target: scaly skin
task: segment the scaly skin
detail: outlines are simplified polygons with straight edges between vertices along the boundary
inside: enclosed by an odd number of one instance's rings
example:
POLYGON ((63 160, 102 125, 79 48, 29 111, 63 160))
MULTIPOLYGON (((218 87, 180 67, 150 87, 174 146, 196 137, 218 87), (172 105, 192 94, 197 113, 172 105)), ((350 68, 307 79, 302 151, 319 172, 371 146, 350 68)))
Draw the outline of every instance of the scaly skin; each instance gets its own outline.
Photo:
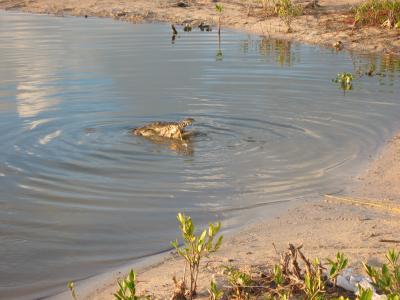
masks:
POLYGON ((154 122, 139 128, 133 129, 133 134, 146 137, 159 136, 169 138, 182 140, 183 133, 186 126, 191 125, 195 120, 191 118, 187 118, 179 122, 154 122))

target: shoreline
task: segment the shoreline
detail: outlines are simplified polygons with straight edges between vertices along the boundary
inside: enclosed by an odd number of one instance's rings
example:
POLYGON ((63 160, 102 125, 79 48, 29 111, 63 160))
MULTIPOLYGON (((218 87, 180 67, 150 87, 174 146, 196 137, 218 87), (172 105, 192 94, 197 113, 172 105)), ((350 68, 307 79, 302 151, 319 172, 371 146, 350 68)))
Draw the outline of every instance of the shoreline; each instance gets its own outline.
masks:
MULTIPOLYGON (((334 43, 340 40, 346 50, 368 53, 379 53, 400 56, 400 30, 368 26, 360 27, 353 26, 353 18, 351 14, 351 8, 364 1, 360 0, 320 0, 318 8, 304 8, 304 14, 293 21, 293 32, 287 33, 285 27, 278 17, 266 16, 261 7, 255 4, 248 7, 234 0, 218 1, 224 8, 222 15, 222 27, 276 39, 292 40, 312 45, 320 45, 332 48, 334 43)), ((106 17, 132 23, 155 22, 164 22, 178 25, 189 21, 196 25, 203 21, 216 25, 218 16, 215 10, 215 2, 208 0, 193 1, 188 7, 178 7, 175 1, 159 0, 152 4, 145 0, 138 0, 133 3, 128 1, 105 0, 100 2, 93 0, 84 1, 72 0, 65 0, 55 3, 51 0, 26 1, 12 0, 0 0, 0 9, 7 10, 14 10, 31 13, 49 14, 59 16, 69 15, 80 17, 106 17)), ((307 0, 295 1, 306 7, 307 0)))

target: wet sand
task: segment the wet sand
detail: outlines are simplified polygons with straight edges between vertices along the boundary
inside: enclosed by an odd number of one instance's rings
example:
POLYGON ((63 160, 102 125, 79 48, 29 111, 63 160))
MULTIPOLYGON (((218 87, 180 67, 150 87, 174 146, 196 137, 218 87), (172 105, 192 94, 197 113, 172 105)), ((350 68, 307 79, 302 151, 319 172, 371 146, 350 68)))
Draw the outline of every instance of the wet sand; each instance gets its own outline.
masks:
MULTIPOLYGON (((352 8, 362 0, 323 0, 319 1, 320 6, 315 8, 305 8, 304 14, 293 22, 293 33, 286 33, 286 28, 278 17, 267 17, 261 6, 256 0, 251 6, 252 1, 225 0, 218 2, 223 5, 222 24, 226 27, 274 38, 295 40, 311 44, 325 45, 329 47, 338 40, 343 41, 345 49, 361 51, 396 54, 400 54, 400 30, 372 27, 361 27, 353 26, 354 18, 351 13, 352 8)), ((187 1, 191 4, 187 7, 178 7, 177 3, 182 1, 172 0, 156 0, 152 1, 144 0, 129 1, 125 0, 120 1, 114 0, 88 0, 84 1, 72 0, 39 0, 33 1, 11 0, 0 0, 0 9, 11 9, 29 12, 62 15, 110 17, 134 23, 143 22, 155 22, 159 21, 180 24, 189 20, 198 25, 202 20, 216 25, 218 17, 215 7, 215 2, 210 0, 187 1)), ((302 1, 298 2, 304 7, 311 1, 302 1)))

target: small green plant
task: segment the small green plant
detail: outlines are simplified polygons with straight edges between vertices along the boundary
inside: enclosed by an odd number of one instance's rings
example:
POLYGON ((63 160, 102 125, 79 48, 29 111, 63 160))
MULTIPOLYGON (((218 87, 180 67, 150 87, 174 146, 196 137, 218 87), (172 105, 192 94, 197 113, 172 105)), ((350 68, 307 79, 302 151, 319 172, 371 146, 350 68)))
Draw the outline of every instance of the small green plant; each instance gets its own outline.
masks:
POLYGON ((312 268, 308 268, 304 277, 304 282, 305 286, 304 291, 305 295, 305 299, 310 300, 316 300, 323 299, 324 287, 324 282, 322 278, 322 274, 320 266, 319 258, 315 258, 312 264, 312 268))
POLYGON ((74 284, 75 283, 71 281, 69 282, 68 282, 67 286, 70 291, 71 295, 74 300, 77 300, 78 299, 77 296, 74 284))
POLYGON ((352 74, 347 72, 337 74, 336 79, 333 79, 333 82, 338 83, 339 83, 342 89, 345 90, 351 90, 352 88, 352 84, 353 78, 354 78, 352 74))
POLYGON ((221 245, 223 237, 222 235, 214 242, 221 226, 220 222, 213 224, 209 224, 208 230, 204 230, 199 236, 195 236, 195 227, 190 216, 186 216, 182 213, 178 213, 177 218, 179 222, 179 225, 183 239, 183 246, 179 246, 178 240, 173 241, 171 244, 176 249, 178 254, 185 259, 185 264, 183 280, 186 284, 186 268, 189 267, 190 283, 190 287, 189 296, 192 297, 196 294, 197 281, 201 259, 208 254, 217 251, 221 245))
POLYGON ((385 257, 387 258, 388 264, 383 264, 381 269, 375 268, 367 264, 364 264, 364 267, 367 273, 370 277, 372 281, 374 286, 388 296, 392 297, 400 295, 400 261, 399 263, 400 252, 393 249, 389 250, 385 257))
POLYGON ((336 255, 336 260, 334 260, 328 259, 328 264, 330 267, 329 277, 334 283, 336 286, 336 280, 338 275, 346 268, 348 264, 348 260, 344 255, 343 253, 339 252, 336 255))
POLYGON ((277 13, 280 19, 284 22, 287 27, 287 33, 292 32, 292 28, 291 26, 294 19, 302 14, 302 9, 300 5, 296 4, 293 3, 292 0, 278 0, 276 4, 277 13))
POLYGON ((221 33, 221 19, 223 10, 223 6, 220 4, 216 4, 215 9, 217 11, 218 15, 218 35, 222 34, 221 33))
POLYGON ((228 266, 225 266, 224 273, 227 277, 229 283, 232 287, 235 295, 238 299, 242 299, 244 295, 243 295, 246 289, 247 288, 252 285, 253 282, 251 278, 247 273, 243 272, 237 268, 228 266))
POLYGON ((209 297, 210 300, 219 300, 223 298, 224 292, 222 290, 218 289, 217 285, 214 280, 211 280, 210 284, 210 288, 208 290, 210 296, 209 297))
POLYGON ((136 296, 136 273, 132 270, 131 270, 127 277, 123 280, 122 281, 118 281, 119 290, 114 294, 115 300, 132 300, 149 299, 149 297, 143 296, 136 296))
POLYGON ((282 285, 284 282, 284 277, 282 271, 282 267, 278 264, 277 263, 274 267, 273 272, 273 279, 276 285, 282 285))
POLYGON ((359 286, 358 290, 358 294, 356 299, 359 300, 372 300, 373 296, 373 290, 369 288, 367 289, 365 289, 360 286, 359 286))

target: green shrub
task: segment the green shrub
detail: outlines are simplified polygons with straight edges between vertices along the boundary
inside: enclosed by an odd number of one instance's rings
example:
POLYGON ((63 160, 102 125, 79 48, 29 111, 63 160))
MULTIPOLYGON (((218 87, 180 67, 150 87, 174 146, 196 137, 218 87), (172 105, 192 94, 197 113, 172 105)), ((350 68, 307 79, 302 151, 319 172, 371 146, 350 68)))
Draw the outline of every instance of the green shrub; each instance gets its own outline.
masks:
POLYGON ((373 292, 372 289, 368 288, 369 289, 365 289, 361 287, 359 287, 358 293, 357 300, 372 300, 373 296, 373 292))
POLYGON ((370 277, 372 281, 374 286, 388 296, 393 297, 400 295, 400 261, 399 263, 400 252, 393 249, 386 253, 387 264, 383 264, 380 269, 373 267, 367 264, 364 264, 364 267, 367 273, 370 277))
POLYGON ((336 255, 336 260, 334 260, 328 259, 328 264, 331 268, 330 267, 329 277, 336 285, 336 280, 338 275, 345 269, 348 264, 348 259, 346 258, 345 257, 343 253, 339 252, 336 255))
POLYGON ((119 287, 118 291, 114 294, 115 300, 132 300, 149 299, 149 297, 145 296, 136 296, 136 273, 131 270, 127 277, 123 280, 122 281, 118 281, 118 285, 119 287))
POLYGON ((214 240, 220 229, 221 223, 219 222, 215 224, 209 224, 208 230, 204 230, 199 236, 195 236, 195 227, 190 216, 186 216, 182 213, 178 213, 177 217, 183 239, 183 246, 179 246, 178 240, 171 242, 172 246, 176 249, 178 254, 185 259, 185 266, 183 278, 184 282, 186 282, 186 266, 189 265, 190 285, 190 297, 193 297, 196 293, 197 283, 197 279, 199 271, 199 266, 202 258, 208 254, 217 251, 221 245, 223 237, 222 234, 214 244, 214 240))

